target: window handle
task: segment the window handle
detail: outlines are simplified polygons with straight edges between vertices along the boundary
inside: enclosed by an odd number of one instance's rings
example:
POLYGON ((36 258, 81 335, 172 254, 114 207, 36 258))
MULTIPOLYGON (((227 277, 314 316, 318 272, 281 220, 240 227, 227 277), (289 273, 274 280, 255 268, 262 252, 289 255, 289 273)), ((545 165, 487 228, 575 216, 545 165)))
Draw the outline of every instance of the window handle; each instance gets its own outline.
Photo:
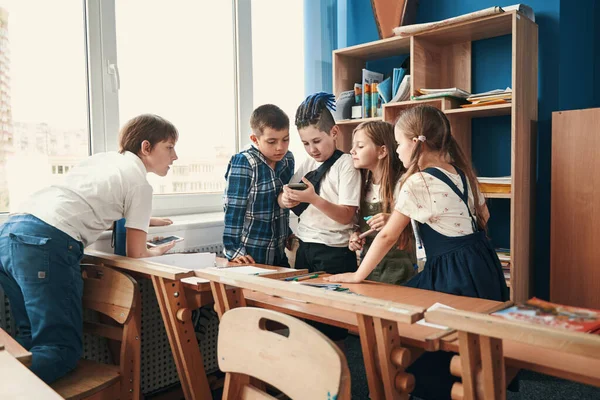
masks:
POLYGON ((106 62, 108 67, 108 73, 111 77, 113 92, 117 93, 120 88, 120 79, 118 67, 114 62, 113 64, 110 60, 106 62))

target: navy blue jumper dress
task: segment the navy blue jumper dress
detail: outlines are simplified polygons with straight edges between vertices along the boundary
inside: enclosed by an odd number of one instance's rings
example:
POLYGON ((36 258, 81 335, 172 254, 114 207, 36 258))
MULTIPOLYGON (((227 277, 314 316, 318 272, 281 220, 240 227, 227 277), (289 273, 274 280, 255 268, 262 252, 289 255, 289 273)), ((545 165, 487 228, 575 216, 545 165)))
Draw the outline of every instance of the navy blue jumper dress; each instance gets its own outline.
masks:
POLYGON ((507 301, 509 297, 508 291, 499 259, 485 231, 479 230, 468 204, 469 187, 464 173, 455 167, 462 180, 464 191, 462 193, 446 174, 436 168, 428 168, 422 171, 429 174, 442 181, 447 185, 460 197, 467 207, 473 227, 474 233, 468 235, 456 237, 446 236, 437 232, 427 224, 418 223, 419 233, 424 246, 427 259, 423 271, 404 284, 406 286, 463 296, 480 298, 501 301, 507 301))

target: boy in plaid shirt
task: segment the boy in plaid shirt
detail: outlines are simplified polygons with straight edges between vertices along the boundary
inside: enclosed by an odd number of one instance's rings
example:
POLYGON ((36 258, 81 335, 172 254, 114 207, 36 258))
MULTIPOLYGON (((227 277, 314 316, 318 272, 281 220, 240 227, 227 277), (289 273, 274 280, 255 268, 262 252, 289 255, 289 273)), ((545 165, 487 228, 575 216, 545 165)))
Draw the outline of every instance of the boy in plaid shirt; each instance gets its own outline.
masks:
POLYGON ((250 121, 252 146, 233 156, 229 163, 225 176, 227 183, 224 195, 225 224, 223 236, 225 254, 230 261, 237 263, 256 263, 289 267, 285 251, 285 243, 290 233, 289 226, 289 210, 280 207, 277 200, 283 186, 288 183, 294 172, 294 159, 292 153, 288 151, 289 143, 289 118, 278 106, 267 104, 259 107, 253 111, 250 121))

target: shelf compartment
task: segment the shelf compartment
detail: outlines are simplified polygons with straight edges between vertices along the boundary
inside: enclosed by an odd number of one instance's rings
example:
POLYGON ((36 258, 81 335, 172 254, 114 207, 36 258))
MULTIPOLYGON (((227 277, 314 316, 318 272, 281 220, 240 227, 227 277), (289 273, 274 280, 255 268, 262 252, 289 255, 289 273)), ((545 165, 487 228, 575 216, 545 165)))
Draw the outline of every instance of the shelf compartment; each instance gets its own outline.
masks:
POLYGON ((512 106, 511 102, 506 104, 500 104, 484 106, 463 108, 448 109, 444 111, 448 116, 463 116, 471 118, 489 117, 498 116, 502 116, 511 115, 512 111, 512 106))

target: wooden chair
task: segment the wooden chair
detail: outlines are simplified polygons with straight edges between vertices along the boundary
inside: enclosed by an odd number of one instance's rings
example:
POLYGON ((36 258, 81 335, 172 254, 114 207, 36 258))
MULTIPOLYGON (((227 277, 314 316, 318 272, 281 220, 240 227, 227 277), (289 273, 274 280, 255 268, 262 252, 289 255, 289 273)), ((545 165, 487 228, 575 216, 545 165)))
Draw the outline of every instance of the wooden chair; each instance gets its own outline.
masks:
POLYGON ((462 383, 455 383, 452 389, 452 399, 468 399, 493 400, 506 399, 507 375, 512 375, 511 370, 506 368, 507 360, 515 368, 525 368, 566 379, 600 387, 600 336, 598 335, 561 330, 519 321, 512 321, 489 315, 457 310, 439 309, 425 313, 425 321, 457 329, 458 335, 460 356, 455 356, 451 364, 451 371, 454 375, 462 377, 462 383))
POLYGON ((221 318, 218 340, 218 360, 220 369, 226 373, 223 399, 275 399, 257 386, 251 385, 250 378, 255 378, 276 388, 291 398, 324 399, 350 399, 350 375, 345 356, 334 343, 320 332, 302 321, 295 318, 275 311, 249 307, 241 307, 225 312, 221 318), (268 330, 267 326, 280 324, 288 328, 290 335, 285 336, 278 332, 268 330))
POLYGON ((84 282, 83 305, 84 309, 90 309, 110 318, 104 318, 108 323, 84 322, 84 332, 109 339, 112 344, 120 342, 118 365, 109 365, 81 359, 76 369, 52 384, 52 388, 66 399, 77 400, 82 399, 99 400, 108 399, 113 400, 140 399, 140 378, 141 344, 140 330, 141 322, 141 296, 136 281, 127 274, 103 266, 93 265, 81 265, 84 282))

